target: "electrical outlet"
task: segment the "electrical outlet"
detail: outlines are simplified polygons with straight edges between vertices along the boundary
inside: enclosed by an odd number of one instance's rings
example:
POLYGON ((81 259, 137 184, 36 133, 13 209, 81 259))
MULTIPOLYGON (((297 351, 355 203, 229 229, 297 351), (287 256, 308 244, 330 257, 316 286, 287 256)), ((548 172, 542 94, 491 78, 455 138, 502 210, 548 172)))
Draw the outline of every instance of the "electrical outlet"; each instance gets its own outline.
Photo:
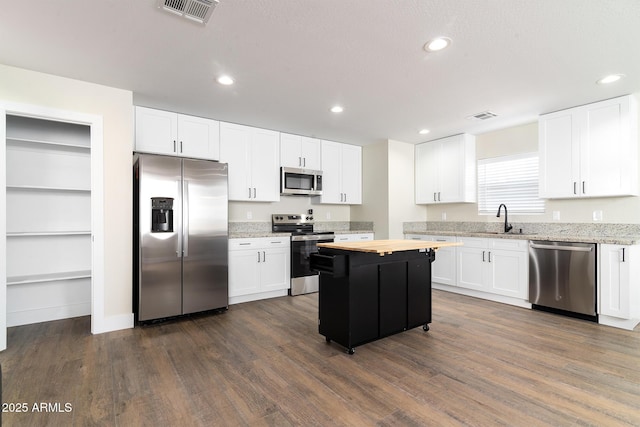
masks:
POLYGON ((593 211, 593 220, 596 221, 602 221, 603 217, 603 213, 602 210, 595 210, 597 211, 593 211))
POLYGON ((252 211, 247 211, 246 214, 247 219, 250 220, 253 218, 252 213, 252 211))
POLYGON ((552 219, 555 221, 559 221, 560 219, 560 211, 553 211, 552 214, 552 219))
POLYGON ((447 217, 447 216, 446 212, 442 212, 441 215, 441 217, 442 221, 446 221, 447 217))
POLYGON ((331 214, 330 212, 326 212, 326 219, 329 220, 331 219, 331 214))

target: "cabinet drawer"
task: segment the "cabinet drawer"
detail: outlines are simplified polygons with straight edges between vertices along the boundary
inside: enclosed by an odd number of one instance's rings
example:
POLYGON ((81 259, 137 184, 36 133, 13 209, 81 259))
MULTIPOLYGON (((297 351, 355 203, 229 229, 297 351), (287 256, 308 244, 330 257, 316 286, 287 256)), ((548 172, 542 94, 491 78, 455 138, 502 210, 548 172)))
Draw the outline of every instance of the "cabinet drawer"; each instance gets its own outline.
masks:
POLYGON ((491 248, 508 250, 521 251, 523 252, 527 250, 527 246, 528 240, 513 239, 505 238, 503 239, 491 239, 491 248))
POLYGON ((279 247, 288 247, 290 243, 290 237, 267 237, 265 238, 258 238, 236 239, 229 239, 229 250, 234 250, 255 249, 259 248, 261 249, 279 247))
POLYGON ((487 248, 488 243, 487 239, 483 238, 469 237, 459 237, 457 241, 462 242, 464 247, 473 248, 487 248))

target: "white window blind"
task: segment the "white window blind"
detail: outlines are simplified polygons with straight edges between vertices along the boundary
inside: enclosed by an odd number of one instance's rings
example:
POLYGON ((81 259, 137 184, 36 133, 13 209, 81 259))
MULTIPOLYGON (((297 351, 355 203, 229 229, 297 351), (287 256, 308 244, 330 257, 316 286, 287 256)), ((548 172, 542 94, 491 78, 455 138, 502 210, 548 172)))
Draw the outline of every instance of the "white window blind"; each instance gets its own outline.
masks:
POLYGON ((538 197, 538 172, 539 166, 537 153, 524 154, 478 160, 478 208, 479 214, 491 214, 496 215, 499 205, 503 202, 507 207, 509 213, 532 214, 544 213, 544 200, 538 197))

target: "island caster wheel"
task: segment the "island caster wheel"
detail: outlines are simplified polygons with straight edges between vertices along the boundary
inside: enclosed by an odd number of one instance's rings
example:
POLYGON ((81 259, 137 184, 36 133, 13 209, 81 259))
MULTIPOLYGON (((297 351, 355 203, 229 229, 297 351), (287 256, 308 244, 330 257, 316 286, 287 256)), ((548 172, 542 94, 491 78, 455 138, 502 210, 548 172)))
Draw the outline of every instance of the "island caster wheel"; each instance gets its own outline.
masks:
POLYGON ((348 352, 349 355, 353 355, 355 352, 355 348, 349 348, 347 352, 348 352))
POLYGON ((424 324, 426 325, 423 325, 423 330, 425 331, 429 331, 430 328, 428 324, 424 324))

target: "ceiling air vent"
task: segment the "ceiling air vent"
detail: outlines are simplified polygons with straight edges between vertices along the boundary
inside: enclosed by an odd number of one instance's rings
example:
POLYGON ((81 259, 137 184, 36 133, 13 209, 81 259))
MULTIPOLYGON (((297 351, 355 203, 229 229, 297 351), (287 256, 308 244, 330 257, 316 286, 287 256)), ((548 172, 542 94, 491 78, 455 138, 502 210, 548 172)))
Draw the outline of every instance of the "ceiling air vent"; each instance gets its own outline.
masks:
POLYGON ((485 111, 473 115, 466 118, 473 120, 485 120, 493 118, 498 116, 496 114, 489 111, 485 111))
POLYGON ((205 24, 209 19, 219 0, 158 0, 158 7, 170 12, 194 21, 200 23, 205 24))

